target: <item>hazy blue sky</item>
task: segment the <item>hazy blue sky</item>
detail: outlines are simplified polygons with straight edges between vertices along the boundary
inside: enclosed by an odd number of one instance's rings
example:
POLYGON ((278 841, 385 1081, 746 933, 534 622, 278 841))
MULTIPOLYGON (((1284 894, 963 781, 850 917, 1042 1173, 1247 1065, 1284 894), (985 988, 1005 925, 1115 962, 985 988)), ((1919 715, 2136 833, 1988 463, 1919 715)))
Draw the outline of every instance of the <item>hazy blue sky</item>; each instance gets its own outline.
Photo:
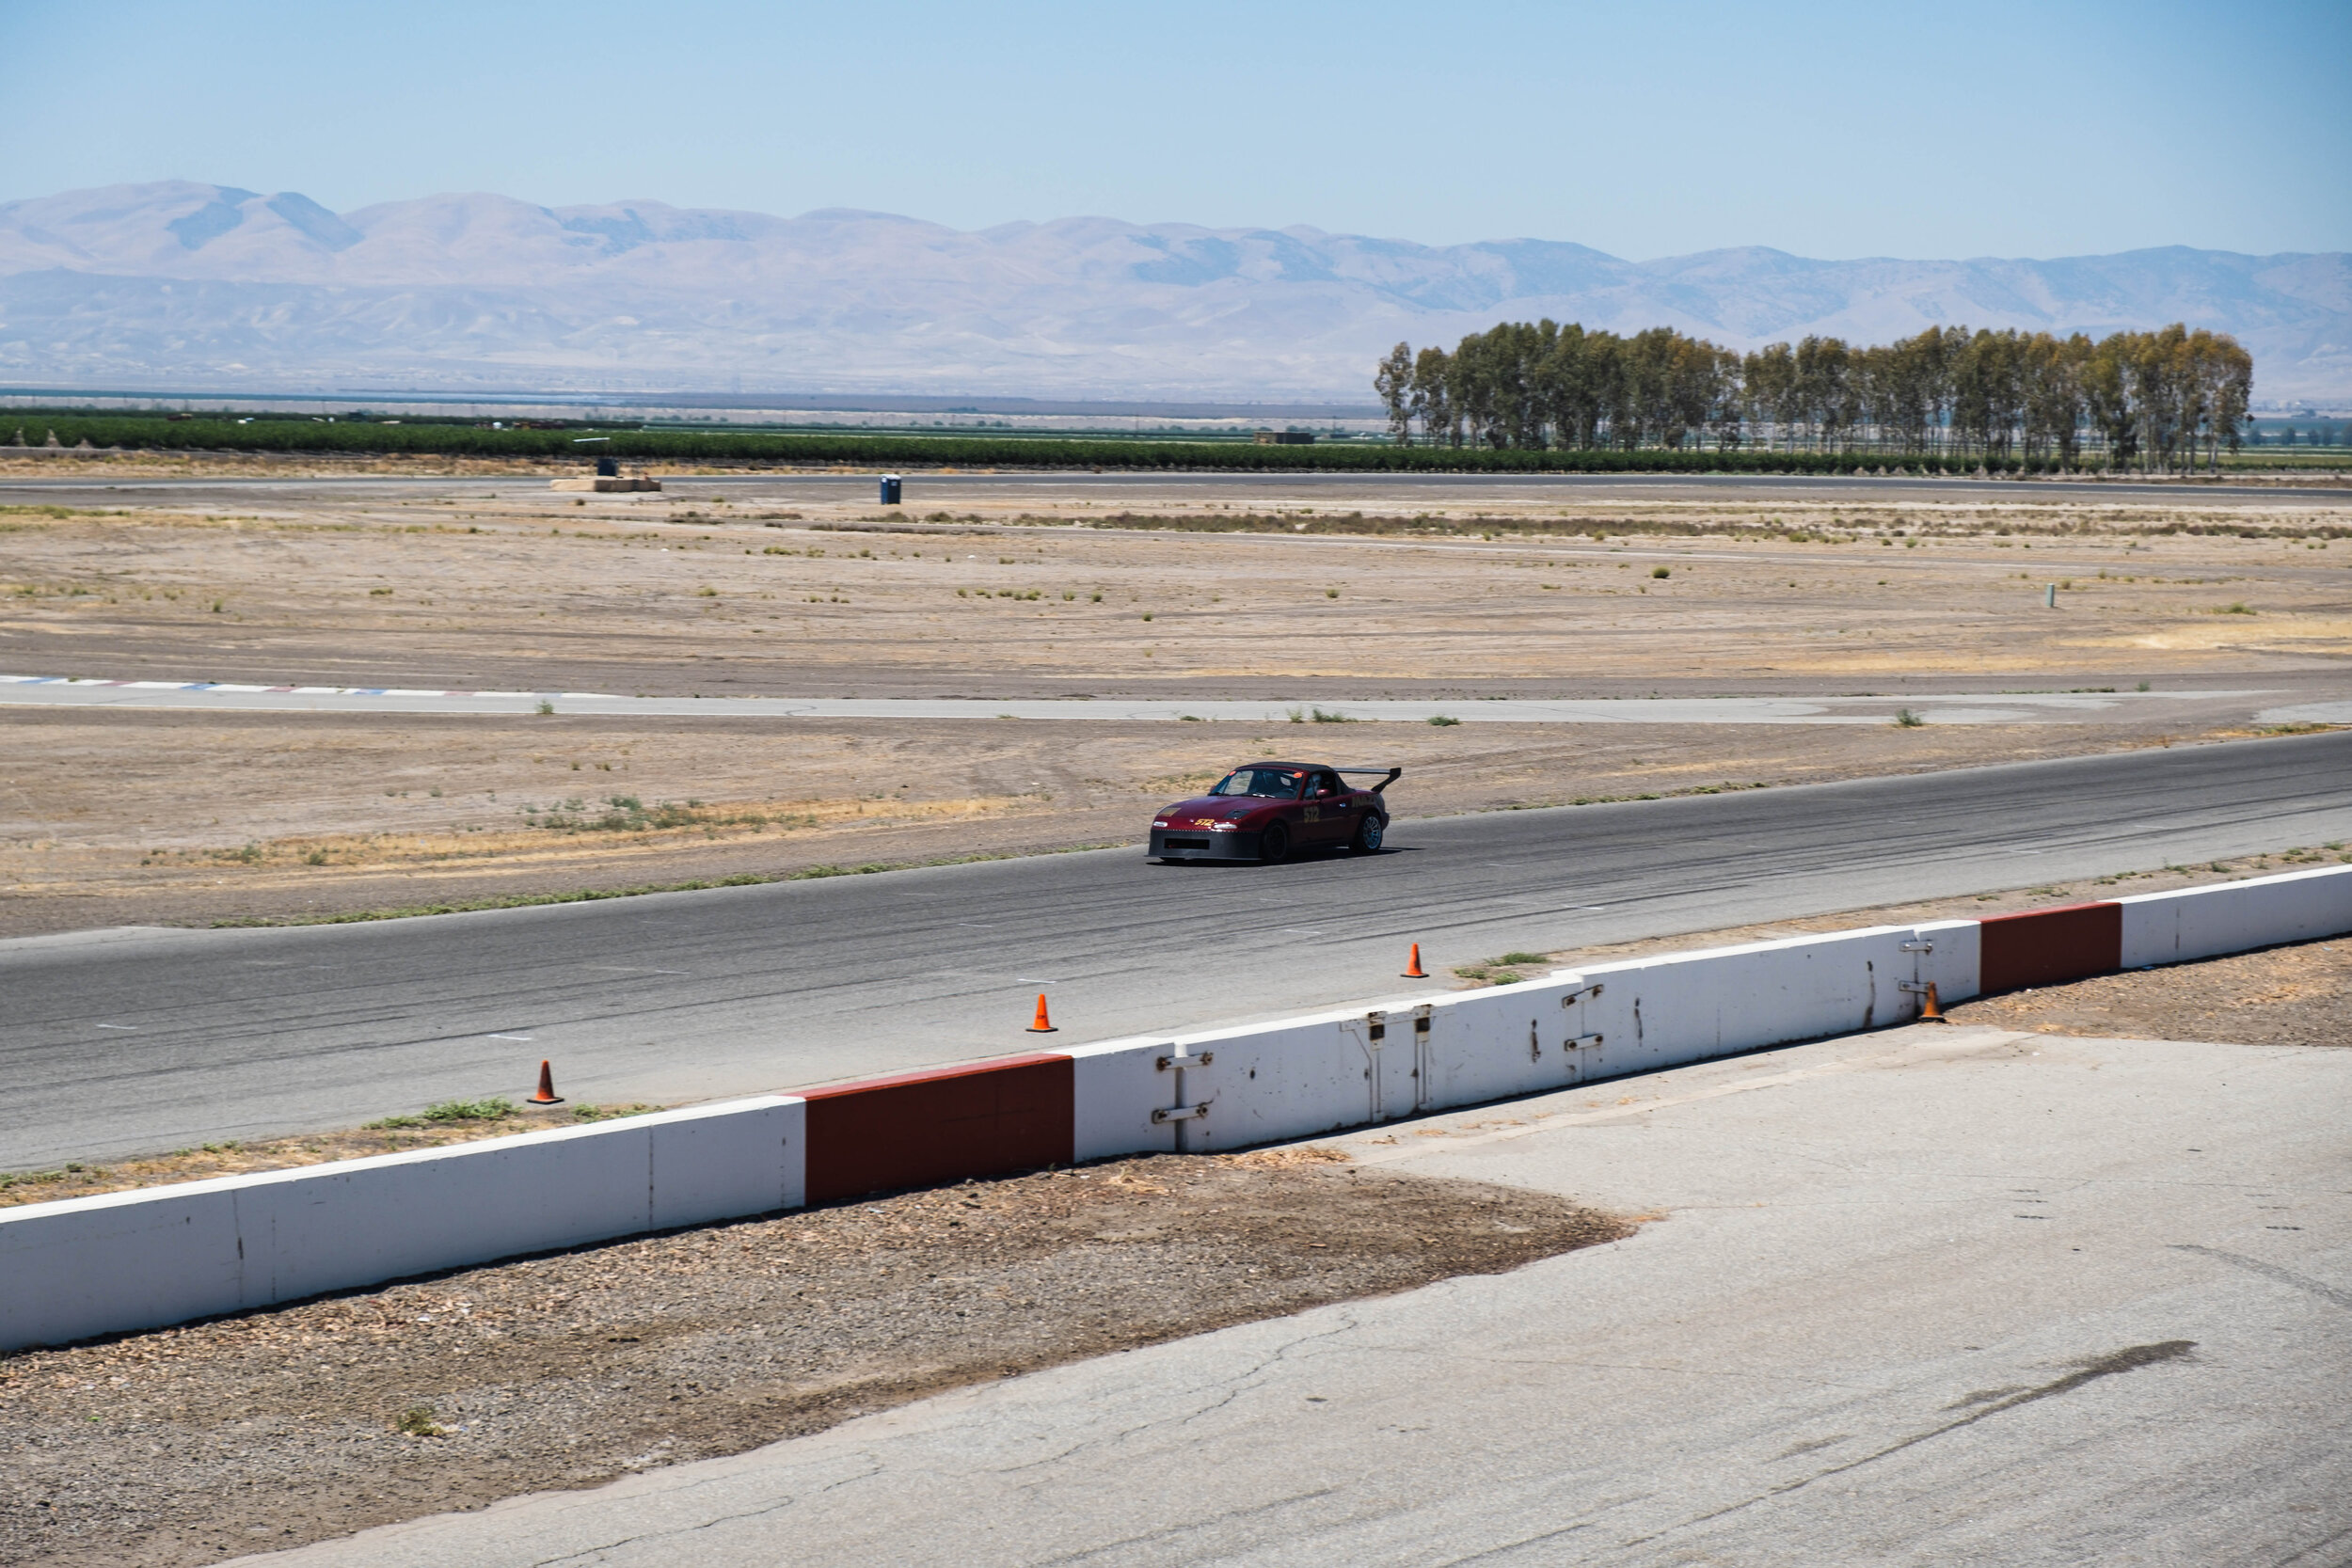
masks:
POLYGON ((1230 5, 612 4, 56 3, 0 0, 0 198, 172 176, 306 194, 338 210, 445 190, 491 190, 552 205, 634 198, 786 213, 844 205, 909 214, 965 228, 1082 214, 1217 225, 1314 226, 1440 243, 1520 236, 1572 240, 1636 259, 1752 243, 1815 256, 2048 256, 2178 244, 2251 251, 2352 249, 2352 3, 1987 3, 1230 5))

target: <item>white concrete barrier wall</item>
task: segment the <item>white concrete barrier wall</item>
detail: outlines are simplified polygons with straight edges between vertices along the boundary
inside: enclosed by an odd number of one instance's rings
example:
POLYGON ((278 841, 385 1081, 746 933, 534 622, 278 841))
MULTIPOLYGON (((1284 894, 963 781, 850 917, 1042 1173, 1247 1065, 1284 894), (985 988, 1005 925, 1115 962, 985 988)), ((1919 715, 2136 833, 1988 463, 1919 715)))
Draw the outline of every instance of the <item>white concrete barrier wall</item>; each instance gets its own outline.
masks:
POLYGON ((1152 1110, 1177 1105, 1177 1081, 1172 1071, 1158 1069, 1157 1060, 1178 1053, 1174 1036, 1125 1038, 1075 1048, 1068 1053, 1073 1060, 1073 1159, 1080 1163, 1125 1154, 1176 1151, 1177 1123, 1152 1120, 1152 1110))
POLYGON ((1449 993, 1409 1004, 1397 1014, 1408 1042, 1418 1039, 1416 1053, 1424 1085, 1421 1109, 1446 1108, 1568 1086, 1591 1077, 1592 1047, 1585 1042, 1593 1033, 1589 979, 1574 972, 1558 972, 1540 979, 1475 991, 1449 993), (1427 1029, 1418 1029, 1425 1009, 1427 1029))
POLYGON ((1188 1056, 1213 1055, 1210 1065, 1186 1071, 1181 1102, 1170 1093, 1161 1104, 1209 1106, 1206 1114, 1182 1123, 1178 1147, 1192 1152, 1235 1148, 1387 1119, 1383 1107, 1402 1099, 1406 1113, 1412 1107, 1409 1069, 1410 1045, 1400 1067, 1392 1052, 1393 1027, 1386 1028, 1387 1039, 1374 1040, 1367 1008, 1207 1034, 1176 1037, 1188 1056))
POLYGON ((2129 969, 2193 960, 2280 943, 2352 933, 2352 864, 2196 888, 2122 897, 2121 966, 2129 969))
POLYGON ((513 1256, 799 1206, 804 1196, 804 1102, 794 1097, 765 1098, 355 1161, 0 1210, 0 1350, 151 1327, 513 1256))
POLYGON ((1950 922, 1825 934, 1585 967, 1581 979, 1602 989, 1578 1005, 1584 1033, 1601 1038, 1583 1059, 1586 1079, 1649 1070, 1753 1049, 1907 1022, 1921 1012, 1926 983, 1936 983, 1940 1000, 1959 1001, 1978 990, 1978 928, 1975 922, 1950 922))
POLYGON ((1836 933, 1632 960, 1470 992, 1439 993, 1267 1024, 1104 1043, 1073 1051, 1074 1157, 1083 1160, 1137 1152, 1233 1148, 1381 1122, 1422 1111, 1477 1103, 1803 1039, 1911 1021, 1922 1010, 1925 984, 1935 982, 1941 999, 1960 1002, 1979 990, 1979 925, 1970 920, 1836 933))

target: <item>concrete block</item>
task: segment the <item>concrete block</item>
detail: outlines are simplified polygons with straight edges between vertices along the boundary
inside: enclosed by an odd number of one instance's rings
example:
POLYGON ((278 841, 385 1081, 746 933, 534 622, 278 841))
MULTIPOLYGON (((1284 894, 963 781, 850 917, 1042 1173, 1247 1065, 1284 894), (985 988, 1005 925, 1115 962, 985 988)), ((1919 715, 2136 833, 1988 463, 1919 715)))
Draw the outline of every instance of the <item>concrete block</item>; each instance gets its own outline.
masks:
POLYGON ((806 1201, 826 1202, 886 1191, 1072 1163, 1074 1113, 1073 1063, 1066 1053, 1026 1054, 806 1090, 806 1201))
POLYGON ((639 1117, 649 1132, 652 1202, 648 1217, 652 1227, 660 1230, 799 1208, 805 1203, 805 1101, 780 1095, 639 1117))
POLYGON ((1658 1069, 1744 1051, 1903 1022, 1919 1011, 1919 996, 1903 989, 1905 980, 1916 983, 1924 953, 1916 949, 1915 927, 1885 927, 1585 967, 1583 979, 1603 983, 1604 992, 1585 1008, 1597 1030, 1608 1037, 1600 1069, 1608 1075, 1658 1069))
POLYGON ((1567 1086, 1584 1080, 1586 1064, 1597 1062, 1607 1042, 1590 1040, 1597 1031, 1588 1021, 1591 981, 1575 972, 1560 972, 1537 980, 1435 997, 1425 1004, 1428 1028, 1421 1032, 1421 1006, 1402 1014, 1418 1045, 1424 1109, 1458 1106, 1567 1086))
MULTIPOLYGON (((1157 1069, 1157 1060, 1177 1051, 1173 1037, 1151 1037, 1101 1042, 1068 1052, 1073 1064, 1073 1161, 1082 1162, 1130 1154, 1176 1151, 1178 1123, 1152 1120, 1152 1111, 1178 1106, 1176 1074, 1157 1069)), ((1184 1087, 1196 1096, 1206 1091, 1205 1071, 1199 1085, 1188 1072, 1184 1087)))
POLYGON ((551 1130, 441 1148, 0 1211, 0 1350, 151 1327, 666 1227, 756 1214, 798 1204, 803 1185, 803 1101, 793 1097, 764 1097, 587 1126, 551 1130))
POLYGON ((236 1216, 235 1178, 18 1207, 0 1212, 0 1352, 151 1327, 240 1309, 247 1305, 236 1216))
POLYGON ((2122 967, 2121 908, 2110 900, 1992 917, 1980 922, 1980 987, 1989 993, 2066 982, 2108 973, 2122 967))
POLYGON ((258 1175, 238 1191, 239 1234, 246 1249, 247 1306, 267 1305, 438 1270, 635 1233, 651 1227, 649 1133, 624 1121, 258 1175))
POLYGON ((1929 943, 1928 949, 1917 954, 1916 981, 1936 983, 1939 1001, 1947 1004, 1967 1000, 1980 992, 1981 924, 1972 919, 1923 924, 1912 928, 1915 941, 1929 943))
POLYGON ((2127 896, 2115 900, 2121 910, 2120 967, 2135 968, 2185 961, 2285 942, 2352 933, 2352 866, 2340 865, 2204 887, 2127 896))
POLYGON ((1208 1114, 1185 1124, 1184 1147, 1194 1151, 1234 1148, 1362 1125, 1409 1111, 1412 1084, 1409 1030, 1401 1042, 1386 1024, 1376 1040, 1366 1013, 1347 1012, 1176 1038, 1191 1053, 1215 1053, 1215 1064, 1187 1076, 1187 1098, 1209 1104, 1208 1114), (1391 1110, 1401 1099, 1406 1110, 1391 1110))

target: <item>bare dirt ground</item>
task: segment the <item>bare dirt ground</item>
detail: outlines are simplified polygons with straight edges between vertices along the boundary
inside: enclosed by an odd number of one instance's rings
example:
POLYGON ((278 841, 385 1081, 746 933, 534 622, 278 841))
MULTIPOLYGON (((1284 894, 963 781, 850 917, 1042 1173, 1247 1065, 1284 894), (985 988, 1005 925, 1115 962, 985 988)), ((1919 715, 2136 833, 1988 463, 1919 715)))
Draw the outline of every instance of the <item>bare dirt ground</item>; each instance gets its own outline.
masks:
MULTIPOLYGON (((1342 496, 1316 504, 1168 493, 1125 512, 1013 489, 915 517, 879 516, 870 503, 696 494, 688 479, 657 497, 492 493, 447 488, 142 501, 134 491, 99 515, 41 506, 0 509, 0 673, 671 695, 1276 696, 1300 703, 1389 696, 1772 694, 2258 686, 2299 702, 2352 689, 2352 502, 2233 503, 2014 499, 1888 502, 1508 499, 1382 514, 1342 496)), ((1925 769, 2241 735, 2247 726, 2183 721, 1951 727, 1355 725, 1325 733, 1261 725, 373 717, 0 708, 0 936, 111 925, 268 919, 1134 842, 1149 807, 1244 758, 1301 746, 1404 763, 1403 816, 1925 769)))
POLYGON ((1975 1000, 1947 1010, 1954 1022, 2096 1037, 2138 1037, 2242 1043, 2352 1047, 2352 937, 2341 937, 2154 970, 2118 974, 1975 1000))
POLYGON ((1630 1234, 1634 1224, 1545 1195, 1332 1164, 1311 1151, 1209 1158, 1162 1156, 951 1188, 657 1237, 452 1275, 209 1323, 0 1359, 0 1561, 71 1565, 192 1565, 539 1490, 594 1485, 638 1469, 739 1451, 947 1388, 1465 1274, 1490 1273, 1630 1234))

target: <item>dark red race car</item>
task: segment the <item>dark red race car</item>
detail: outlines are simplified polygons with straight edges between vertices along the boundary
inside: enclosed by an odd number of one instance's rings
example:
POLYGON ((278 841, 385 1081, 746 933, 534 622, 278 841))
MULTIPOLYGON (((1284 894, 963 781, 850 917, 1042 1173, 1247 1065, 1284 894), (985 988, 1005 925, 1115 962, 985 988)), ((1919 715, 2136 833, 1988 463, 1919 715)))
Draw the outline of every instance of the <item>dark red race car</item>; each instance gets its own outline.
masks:
POLYGON ((1148 853, 1165 863, 1240 860, 1277 863, 1298 851, 1328 847, 1370 854, 1380 847, 1389 820, 1382 791, 1401 774, 1402 768, 1339 768, 1321 764, 1262 762, 1239 767, 1203 795, 1171 805, 1154 815, 1148 853), (1386 773, 1368 790, 1349 787, 1342 775, 1386 773))

